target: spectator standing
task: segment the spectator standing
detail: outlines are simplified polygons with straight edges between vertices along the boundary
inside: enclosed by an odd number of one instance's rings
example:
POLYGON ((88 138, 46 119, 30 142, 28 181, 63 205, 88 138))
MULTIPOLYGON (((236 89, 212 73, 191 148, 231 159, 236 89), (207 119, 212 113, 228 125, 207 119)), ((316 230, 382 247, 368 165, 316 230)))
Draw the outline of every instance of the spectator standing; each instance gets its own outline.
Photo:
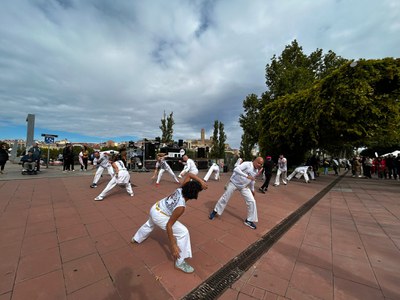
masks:
POLYGON ((71 142, 69 145, 70 150, 69 148, 69 153, 68 153, 69 155, 70 169, 73 173, 75 171, 74 168, 75 160, 74 162, 75 154, 73 148, 73 146, 71 142))
POLYGON ((81 152, 79 154, 79 162, 81 166, 81 171, 87 171, 88 161, 89 155, 89 153, 88 149, 86 145, 85 144, 82 148, 81 152))
POLYGON ((69 154, 70 150, 69 143, 67 143, 63 150, 63 172, 67 172, 71 170, 70 153, 69 154))
POLYGON ((364 166, 364 173, 365 177, 370 178, 372 178, 371 173, 371 169, 373 165, 373 163, 372 159, 368 156, 365 157, 364 166))
POLYGON ((353 173, 352 177, 362 177, 361 172, 361 162, 359 158, 360 157, 354 157, 353 160, 352 165, 352 169, 353 173))
POLYGON ((389 154, 389 155, 385 157, 386 162, 387 174, 387 178, 392 180, 393 174, 394 163, 393 165, 394 158, 393 154, 389 154))
POLYGON ((393 175, 395 180, 400 180, 400 154, 399 152, 395 158, 394 156, 393 163, 393 175))
POLYGON ((0 143, 0 174, 4 174, 4 170, 6 162, 9 160, 9 155, 7 149, 7 144, 5 143, 0 143))
POLYGON ((276 174, 274 186, 279 186, 280 184, 280 178, 282 174, 282 181, 284 185, 287 185, 287 160, 282 153, 279 157, 277 165, 277 174, 276 174))
POLYGON ((255 177, 257 176, 262 168, 264 162, 262 157, 258 157, 253 161, 246 161, 234 168, 233 173, 226 187, 226 190, 217 202, 213 210, 209 215, 209 219, 213 220, 217 214, 221 215, 225 209, 234 191, 239 190, 245 201, 247 208, 247 217, 244 221, 244 224, 255 230, 256 226, 255 222, 258 222, 257 208, 254 196, 255 177))
POLYGON ((312 166, 313 171, 314 173, 314 177, 318 177, 319 175, 319 162, 316 156, 317 155, 312 155, 308 160, 305 165, 312 166))
POLYGON ((337 176, 339 175, 338 171, 339 165, 339 159, 337 158, 333 158, 332 161, 332 167, 335 173, 334 175, 337 176))
POLYGON ((323 161, 324 175, 328 175, 329 171, 330 163, 328 159, 326 158, 325 157, 323 161))

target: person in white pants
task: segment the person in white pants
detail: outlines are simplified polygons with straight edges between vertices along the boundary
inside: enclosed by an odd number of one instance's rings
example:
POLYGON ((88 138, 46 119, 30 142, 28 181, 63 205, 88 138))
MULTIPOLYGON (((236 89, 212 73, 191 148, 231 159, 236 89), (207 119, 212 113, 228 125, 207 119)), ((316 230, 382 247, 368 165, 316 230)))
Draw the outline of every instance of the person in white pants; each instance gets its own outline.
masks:
POLYGON ((185 165, 183 170, 180 173, 178 177, 181 178, 186 174, 189 173, 193 173, 191 174, 197 175, 199 171, 198 170, 196 165, 195 162, 186 155, 182 156, 183 162, 181 162, 185 165))
POLYGON ((208 181, 212 173, 215 172, 214 178, 215 180, 219 180, 220 178, 220 168, 218 164, 217 163, 213 163, 210 167, 204 178, 204 181, 208 181))
POLYGON ((185 261, 186 258, 191 258, 192 256, 190 237, 188 229, 181 223, 178 220, 183 214, 186 208, 186 202, 189 200, 198 198, 198 193, 202 190, 208 189, 205 182, 195 175, 188 173, 183 182, 181 187, 170 195, 155 203, 150 210, 150 214, 148 219, 139 229, 132 238, 131 243, 141 243, 148 238, 150 234, 154 229, 155 225, 166 231, 169 239, 171 253, 175 261, 175 268, 180 270, 186 273, 190 273, 194 272, 194 268, 185 261))
POLYGON ((110 161, 109 163, 109 158, 107 153, 101 153, 97 150, 94 154, 95 159, 93 161, 93 167, 97 166, 97 168, 92 185, 89 187, 94 188, 96 188, 99 180, 104 170, 107 169, 108 173, 111 177, 114 175, 113 167, 112 167, 110 161))
POLYGON ((287 160, 282 153, 279 157, 277 167, 278 167, 277 174, 276 174, 274 186, 279 186, 280 184, 280 178, 282 174, 282 181, 285 186, 287 183, 287 160))
POLYGON ((295 177, 298 179, 299 179, 303 176, 304 176, 305 182, 308 183, 310 182, 309 176, 307 175, 310 175, 311 179, 314 180, 314 176, 312 167, 310 166, 302 166, 295 168, 295 169, 287 178, 288 182, 289 181, 294 177, 295 177))
POLYGON ((110 181, 105 188, 94 200, 98 201, 102 201, 107 194, 117 185, 124 185, 128 194, 133 198, 134 194, 130 181, 130 175, 120 155, 119 155, 114 159, 116 160, 112 163, 112 167, 114 170, 114 174, 111 179, 110 181))
POLYGON ((160 182, 162 176, 165 171, 169 173, 172 176, 176 183, 180 183, 178 179, 167 162, 164 157, 167 154, 163 153, 159 153, 158 155, 157 153, 157 160, 155 169, 154 174, 151 178, 153 179, 157 176, 156 185, 158 186, 160 182))
POLYGON ((224 193, 220 198, 216 204, 214 210, 209 214, 209 219, 213 220, 217 214, 221 215, 226 207, 232 195, 235 190, 239 190, 244 198, 247 208, 247 218, 243 223, 253 229, 256 229, 254 222, 258 222, 258 219, 256 203, 254 196, 255 177, 259 174, 264 162, 262 157, 257 157, 253 162, 249 161, 242 162, 241 164, 234 168, 233 173, 228 184, 224 193))

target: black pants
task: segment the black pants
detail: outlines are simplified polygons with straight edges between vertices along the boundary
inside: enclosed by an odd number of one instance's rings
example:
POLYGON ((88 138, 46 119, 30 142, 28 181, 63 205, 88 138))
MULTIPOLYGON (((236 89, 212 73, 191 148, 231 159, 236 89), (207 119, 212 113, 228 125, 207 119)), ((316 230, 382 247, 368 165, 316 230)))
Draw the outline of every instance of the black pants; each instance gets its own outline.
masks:
POLYGON ((263 189, 267 190, 268 188, 269 183, 272 176, 272 174, 265 174, 265 180, 262 186, 261 185, 261 189, 263 189))
POLYGON ((83 169, 87 170, 88 162, 88 158, 82 158, 83 165, 81 165, 81 170, 85 170, 83 169))

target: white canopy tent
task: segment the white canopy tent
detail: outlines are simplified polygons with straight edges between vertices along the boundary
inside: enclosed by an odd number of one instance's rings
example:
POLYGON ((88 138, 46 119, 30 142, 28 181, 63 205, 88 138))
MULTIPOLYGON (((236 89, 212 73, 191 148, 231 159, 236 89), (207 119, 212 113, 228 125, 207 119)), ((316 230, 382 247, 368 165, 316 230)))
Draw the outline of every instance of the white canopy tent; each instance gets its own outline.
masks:
POLYGON ((389 156, 391 154, 394 156, 398 156, 396 155, 400 154, 400 150, 395 150, 397 151, 393 151, 393 152, 382 155, 384 157, 389 156))

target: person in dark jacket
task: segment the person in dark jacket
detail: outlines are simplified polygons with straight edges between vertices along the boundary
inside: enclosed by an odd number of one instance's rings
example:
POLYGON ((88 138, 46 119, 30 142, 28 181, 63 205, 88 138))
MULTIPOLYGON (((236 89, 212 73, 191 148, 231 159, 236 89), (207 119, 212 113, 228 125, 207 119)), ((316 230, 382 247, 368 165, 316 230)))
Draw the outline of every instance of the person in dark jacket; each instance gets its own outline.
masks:
POLYGON ((272 176, 272 170, 274 166, 271 156, 267 156, 265 161, 263 165, 263 171, 265 179, 263 184, 259 189, 259 190, 261 193, 265 193, 268 189, 269 183, 272 176))
POLYGON ((7 144, 4 143, 0 143, 0 174, 4 174, 4 168, 6 163, 9 158, 9 156, 7 150, 7 144))

